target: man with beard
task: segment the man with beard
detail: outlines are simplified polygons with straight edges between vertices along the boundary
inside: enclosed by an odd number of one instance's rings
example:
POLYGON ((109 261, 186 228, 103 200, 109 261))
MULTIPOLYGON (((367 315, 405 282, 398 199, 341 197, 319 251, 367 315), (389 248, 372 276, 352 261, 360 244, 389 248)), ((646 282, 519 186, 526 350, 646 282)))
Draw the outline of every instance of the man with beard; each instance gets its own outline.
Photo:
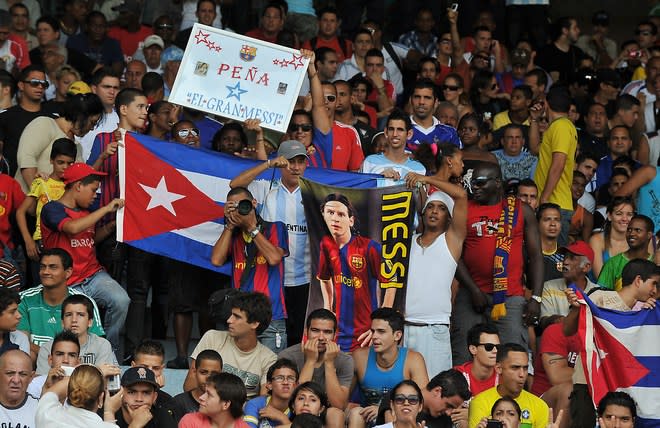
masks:
POLYGON ((451 143, 462 148, 462 144, 455 129, 449 126, 442 124, 433 115, 438 102, 435 90, 435 84, 429 79, 420 79, 415 83, 411 97, 412 111, 411 120, 413 127, 413 133, 406 143, 406 148, 413 152, 423 143, 435 145, 445 142, 451 143))
POLYGON ((555 32, 552 43, 539 50, 534 63, 550 73, 550 75, 555 82, 560 81, 564 83, 568 83, 572 73, 577 67, 581 59, 585 56, 584 52, 575 45, 579 36, 580 32, 576 19, 572 17, 561 17, 555 23, 555 32))

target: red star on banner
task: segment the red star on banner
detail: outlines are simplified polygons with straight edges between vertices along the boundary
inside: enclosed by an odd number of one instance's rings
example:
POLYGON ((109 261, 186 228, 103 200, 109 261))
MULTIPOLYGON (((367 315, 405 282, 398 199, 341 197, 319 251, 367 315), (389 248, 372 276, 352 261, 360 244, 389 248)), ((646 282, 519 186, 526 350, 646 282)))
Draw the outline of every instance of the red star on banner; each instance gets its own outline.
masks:
POLYGON ((208 38, 210 34, 211 33, 205 33, 201 30, 199 30, 197 34, 194 36, 197 44, 203 43, 208 45, 208 38))
POLYGON ((298 55, 292 54, 293 56, 293 58, 289 63, 294 66, 295 71, 296 70, 300 67, 304 66, 303 61, 303 57, 302 55, 298 55))

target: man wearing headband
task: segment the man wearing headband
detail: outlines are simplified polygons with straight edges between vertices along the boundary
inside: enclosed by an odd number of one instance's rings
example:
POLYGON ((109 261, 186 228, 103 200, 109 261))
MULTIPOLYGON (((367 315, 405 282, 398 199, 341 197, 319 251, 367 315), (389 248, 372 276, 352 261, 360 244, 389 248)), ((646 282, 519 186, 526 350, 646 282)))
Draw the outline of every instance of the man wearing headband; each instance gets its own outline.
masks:
POLYGON ((423 232, 412 236, 409 272, 407 286, 405 308, 405 326, 404 345, 421 353, 425 360, 429 378, 452 367, 452 355, 450 343, 449 324, 451 313, 451 286, 466 234, 467 194, 462 187, 446 182, 437 182, 440 189, 429 196, 422 211, 421 219, 423 226, 423 232), (430 295, 438 297, 433 299, 427 299, 430 295))

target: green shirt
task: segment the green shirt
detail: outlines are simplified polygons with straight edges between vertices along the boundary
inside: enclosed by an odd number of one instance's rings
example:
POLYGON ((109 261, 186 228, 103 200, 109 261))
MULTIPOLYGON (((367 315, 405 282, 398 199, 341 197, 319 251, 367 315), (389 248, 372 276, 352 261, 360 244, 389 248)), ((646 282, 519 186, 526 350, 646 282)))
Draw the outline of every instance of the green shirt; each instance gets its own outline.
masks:
MULTIPOLYGON (((19 330, 29 333, 31 342, 39 346, 52 340, 57 334, 63 330, 61 315, 61 305, 52 306, 47 304, 44 300, 43 295, 43 285, 36 286, 20 292, 21 300, 18 306, 19 311, 22 317, 17 328, 19 330)), ((106 335, 99 321, 100 317, 97 305, 92 298, 89 298, 92 302, 94 306, 94 319, 89 332, 101 337, 106 335)), ((67 287, 68 295, 79 294, 84 294, 67 287)))
MULTIPOLYGON (((622 288, 622 281, 621 277, 622 271, 629 261, 629 259, 624 254, 626 253, 621 253, 609 259, 604 265, 598 278, 598 284, 608 289, 617 291, 622 288)), ((649 255, 648 260, 653 261, 653 255, 649 255)))

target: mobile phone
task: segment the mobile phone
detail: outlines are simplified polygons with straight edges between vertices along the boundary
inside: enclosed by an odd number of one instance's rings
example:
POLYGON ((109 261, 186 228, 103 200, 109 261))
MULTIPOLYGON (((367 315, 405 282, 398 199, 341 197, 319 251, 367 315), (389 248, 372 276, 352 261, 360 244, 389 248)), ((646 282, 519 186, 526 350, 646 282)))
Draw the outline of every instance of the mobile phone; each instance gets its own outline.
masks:
POLYGON ((64 372, 65 376, 71 376, 75 368, 74 367, 66 366, 61 366, 61 368, 64 372))
POLYGON ((109 377, 108 376, 107 384, 107 388, 112 396, 115 394, 119 391, 121 387, 120 380, 120 375, 114 375, 109 377))
POLYGON ((634 50, 629 53, 629 57, 632 58, 641 58, 642 54, 642 51, 640 50, 634 50))
POLYGON ((489 419, 487 422, 487 428, 503 428, 503 424, 502 422, 497 420, 489 419))
POLYGON ((458 3, 452 3, 450 9, 455 12, 458 10, 458 3))
POLYGON ((484 120, 490 120, 492 116, 492 113, 490 112, 484 112, 483 114, 484 120))

